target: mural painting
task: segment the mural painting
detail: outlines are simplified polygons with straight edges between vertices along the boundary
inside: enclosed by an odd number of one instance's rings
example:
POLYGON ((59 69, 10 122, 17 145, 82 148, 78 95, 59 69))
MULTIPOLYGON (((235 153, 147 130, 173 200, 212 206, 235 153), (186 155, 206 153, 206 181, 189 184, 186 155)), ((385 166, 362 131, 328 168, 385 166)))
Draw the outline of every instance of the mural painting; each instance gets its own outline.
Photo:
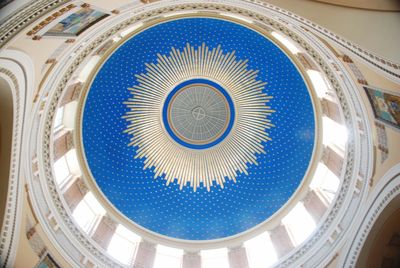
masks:
POLYGON ((372 106, 375 118, 382 122, 392 126, 400 130, 400 95, 395 95, 394 93, 390 93, 381 89, 371 87, 367 86, 364 86, 364 89, 372 106))
POLYGON ((44 36, 58 36, 73 37, 77 36, 94 24, 108 16, 109 14, 96 10, 95 10, 90 7, 84 7, 71 14, 67 17, 63 19, 45 33, 44 36))

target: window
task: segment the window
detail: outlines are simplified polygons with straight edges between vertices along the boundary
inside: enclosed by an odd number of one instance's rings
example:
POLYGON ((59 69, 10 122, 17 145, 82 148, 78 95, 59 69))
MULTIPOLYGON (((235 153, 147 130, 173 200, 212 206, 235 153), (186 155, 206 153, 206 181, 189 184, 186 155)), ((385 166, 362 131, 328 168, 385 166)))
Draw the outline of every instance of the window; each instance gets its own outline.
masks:
POLYGON ((272 32, 272 36, 274 37, 286 47, 291 53, 296 54, 300 52, 300 50, 288 39, 280 34, 276 32, 272 32))
POLYGON ((289 214, 282 219, 282 223, 287 227, 289 234, 293 241, 295 246, 300 244, 313 232, 316 227, 315 223, 311 216, 305 208, 303 203, 299 202, 289 213, 289 214))
POLYGON ((251 24, 252 22, 253 24, 253 21, 239 15, 228 13, 221 13, 221 15, 233 18, 237 20, 245 21, 246 22, 251 24))
POLYGON ((320 191, 327 200, 328 202, 332 202, 338 189, 340 182, 339 178, 330 170, 329 169, 325 164, 319 163, 316 170, 314 177, 310 185, 310 188, 315 189, 319 189, 320 191))
POLYGON ((334 198, 336 193, 339 186, 340 181, 338 177, 330 170, 327 167, 325 178, 320 186, 320 189, 329 202, 332 202, 334 198))
POLYGON ((94 229, 95 225, 97 225, 99 219, 105 214, 105 210, 100 204, 91 192, 88 192, 83 199, 77 206, 73 212, 73 217, 77 223, 83 230, 84 232, 89 233, 94 229))
POLYGON ((114 258, 122 263, 129 266, 132 262, 133 258, 137 244, 140 240, 140 237, 136 235, 125 227, 119 224, 113 236, 107 249, 107 252, 114 258))
POLYGON ((59 107, 57 111, 55 116, 54 125, 54 131, 56 131, 62 128, 63 124, 64 107, 59 107))
POLYGON ((228 256, 227 255, 227 249, 225 248, 221 248, 223 249, 207 250, 201 251, 202 263, 202 267, 213 268, 229 268, 228 256))
POLYGON ((344 152, 347 139, 347 128, 343 125, 340 124, 336 122, 330 118, 325 116, 322 117, 323 125, 323 144, 326 145, 334 145, 339 149, 344 152))
POLYGON ((82 69, 80 73, 79 72, 78 80, 81 82, 86 82, 91 72, 96 65, 100 59, 102 57, 98 56, 95 56, 91 57, 84 67, 82 69))
POLYGON ((322 98, 327 94, 328 90, 328 86, 323 77, 321 73, 317 71, 313 70, 308 70, 307 73, 310 79, 312 84, 314 87, 316 93, 319 98, 322 98))
POLYGON ((278 259, 274 248, 270 239, 269 234, 265 232, 249 240, 244 243, 247 252, 249 265, 250 268, 263 268, 268 267, 275 263, 278 259))
POLYGON ((61 185, 65 183, 67 178, 70 176, 70 171, 65 157, 60 157, 54 164, 54 173, 57 184, 61 187, 61 185))
POLYGON ((180 268, 181 266, 183 253, 182 250, 177 249, 160 245, 157 245, 157 250, 153 268, 166 268, 164 267, 173 268, 180 268))
POLYGON ((81 175, 81 172, 79 164, 77 157, 77 154, 75 149, 71 149, 65 154, 65 158, 67 161, 69 169, 71 174, 76 175, 81 175))
POLYGON ((98 215, 105 215, 106 211, 105 210, 102 206, 94 196, 92 192, 88 192, 85 196, 84 201, 85 199, 85 201, 91 209, 92 211, 98 215))
POLYGON ((136 30, 142 26, 144 24, 142 23, 138 23, 121 32, 120 34, 122 38, 128 35, 132 32, 136 30))

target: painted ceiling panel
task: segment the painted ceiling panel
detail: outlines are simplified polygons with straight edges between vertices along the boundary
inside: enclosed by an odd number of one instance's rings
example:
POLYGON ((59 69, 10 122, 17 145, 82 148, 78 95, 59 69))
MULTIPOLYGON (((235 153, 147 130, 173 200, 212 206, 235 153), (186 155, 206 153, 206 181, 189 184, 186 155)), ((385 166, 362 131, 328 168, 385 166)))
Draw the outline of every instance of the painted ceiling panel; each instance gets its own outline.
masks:
MULTIPOLYGON (((287 202, 302 182, 312 158, 315 140, 315 118, 313 106, 308 89, 299 71, 287 55, 268 38, 252 29, 236 23, 220 19, 195 17, 179 19, 161 23, 148 28, 133 36, 111 54, 99 70, 92 83, 85 103, 82 126, 82 136, 85 156, 94 179, 102 192, 117 209, 135 223, 150 231, 174 238, 190 240, 212 240, 237 235, 266 221, 287 202), (125 132, 132 123, 123 118, 130 112, 139 111, 141 106, 134 101, 133 107, 125 104, 129 100, 137 100, 144 82, 138 76, 149 75, 148 65, 159 66, 158 55, 168 58, 175 49, 182 53, 186 48, 202 52, 202 46, 210 52, 219 48, 221 57, 235 55, 235 62, 248 61, 244 70, 257 71, 250 80, 255 82, 266 83, 254 90, 258 100, 266 96, 272 96, 268 103, 261 101, 255 105, 246 106, 242 96, 250 93, 238 82, 236 88, 221 78, 228 69, 217 75, 182 76, 182 82, 201 78, 203 97, 220 95, 221 103, 232 101, 233 109, 230 105, 225 111, 220 104, 216 106, 222 114, 218 115, 219 120, 228 120, 229 111, 234 111, 234 123, 218 128, 214 134, 210 132, 207 138, 229 129, 222 141, 211 143, 204 148, 193 148, 180 143, 165 128, 165 124, 179 122, 179 117, 163 120, 163 102, 177 85, 167 84, 166 79, 159 78, 148 91, 143 100, 152 103, 156 110, 145 109, 145 113, 134 117, 137 128, 146 123, 144 119, 148 113, 154 113, 154 125, 170 146, 166 146, 162 143, 142 145, 129 146, 136 136, 125 132), (246 155, 255 161, 246 160, 244 156, 238 159, 231 172, 220 173, 227 176, 217 183, 218 176, 190 175, 161 168, 166 160, 154 159, 154 165, 146 165, 151 157, 152 150, 157 150, 157 155, 170 154, 171 147, 189 154, 201 155, 207 174, 213 174, 212 161, 206 160, 213 150, 226 159, 218 162, 222 165, 234 161, 228 157, 236 154, 227 151, 248 148, 246 155), (207 178, 213 184, 206 188, 205 181, 195 188, 190 185, 190 179, 207 178), (265 125, 258 133, 270 139, 261 140, 254 130, 260 122, 265 125), (167 174, 181 174, 182 178, 172 176, 167 186, 167 174), (247 142, 245 146, 235 142, 241 139, 247 142), (184 177, 189 178, 187 183, 178 182, 184 177), (275 126, 268 128, 265 118, 275 126), (261 112, 269 107, 275 112, 261 112), (129 89, 137 86, 137 91, 132 93, 129 89), (256 108, 254 118, 248 115, 256 108), (152 102, 158 95, 160 102, 152 102), (228 95, 221 94, 225 89, 228 95), (257 114, 263 119, 258 121, 257 114)), ((183 93, 189 96, 176 96, 177 100, 187 100, 177 108, 190 106, 187 118, 196 115, 196 120, 202 120, 213 104, 205 104, 190 92, 199 92, 201 87, 193 86, 183 93)), ((182 60, 169 69, 170 75, 175 76, 184 69, 172 71, 182 65, 189 65, 182 60)), ((151 128, 143 127, 143 136, 155 133, 151 128)), ((188 165, 179 165, 175 169, 188 169, 188 165)), ((190 142, 195 144, 200 138, 190 142)), ((214 125, 207 125, 210 130, 214 125)), ((203 124, 211 124, 209 120, 203 124)))

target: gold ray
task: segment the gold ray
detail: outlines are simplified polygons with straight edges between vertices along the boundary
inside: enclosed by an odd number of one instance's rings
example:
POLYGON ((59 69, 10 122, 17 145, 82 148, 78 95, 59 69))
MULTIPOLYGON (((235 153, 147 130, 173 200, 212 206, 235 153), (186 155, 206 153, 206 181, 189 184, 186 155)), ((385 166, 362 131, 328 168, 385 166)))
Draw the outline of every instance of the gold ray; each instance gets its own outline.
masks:
POLYGON ((166 184, 177 183, 181 189, 189 184, 195 192, 202 184, 209 192, 214 183, 223 188, 227 179, 235 182, 239 173, 247 174, 248 166, 257 163, 257 155, 265 153, 263 142, 271 140, 266 130, 274 126, 267 117, 274 112, 267 104, 272 97, 263 92, 266 83, 257 79, 258 71, 248 69, 248 60, 238 60, 235 51, 224 53, 220 45, 211 49, 204 42, 196 48, 187 43, 182 50, 172 48, 168 55, 157 54, 156 63, 145 64, 146 73, 135 75, 138 84, 129 89, 132 96, 124 103, 130 110, 122 117, 130 123, 124 132, 131 135, 131 142, 127 145, 137 147, 135 158, 144 158, 144 169, 153 168, 155 178, 165 176, 166 184), (219 84, 227 90, 231 96, 235 106, 235 118, 234 126, 225 140, 210 148, 202 150, 195 150, 183 147, 175 142, 164 129, 162 118, 162 108, 165 98, 175 85, 192 78, 207 78, 219 84))

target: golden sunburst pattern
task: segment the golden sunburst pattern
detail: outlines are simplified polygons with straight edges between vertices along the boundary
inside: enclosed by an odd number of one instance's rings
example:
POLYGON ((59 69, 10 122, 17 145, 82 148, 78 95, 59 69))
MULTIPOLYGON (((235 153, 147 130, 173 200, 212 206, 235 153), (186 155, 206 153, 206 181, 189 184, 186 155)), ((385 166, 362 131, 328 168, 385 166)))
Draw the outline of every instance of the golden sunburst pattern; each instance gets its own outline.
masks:
MULTIPOLYGON (((164 176, 167 185, 175 181, 180 185, 180 189, 188 184, 195 190, 202 185, 208 189, 215 183, 223 188, 226 179, 235 181, 239 173, 247 173, 248 165, 257 163, 257 154, 265 153, 264 143, 270 139, 266 130, 272 126, 268 116, 273 112, 267 104, 271 97, 262 92, 266 83, 257 80, 257 71, 247 69, 247 60, 237 60, 235 52, 223 53, 220 46, 210 50, 205 44, 196 48, 187 44, 183 50, 172 48, 169 55, 159 55, 156 63, 146 64, 146 73, 136 75, 138 84, 129 89, 132 95, 125 103, 129 109, 124 118, 130 123, 125 132, 131 135, 131 141, 128 145, 137 148, 135 158, 145 158, 143 167, 153 169, 155 178, 164 176), (181 84, 194 79, 202 79, 220 87, 221 91, 225 91, 226 99, 231 99, 233 107, 224 109, 224 114, 220 118, 232 118, 232 124, 223 136, 220 132, 218 138, 222 135, 223 139, 206 147, 198 148, 184 145, 171 136, 167 129, 170 121, 169 114, 165 114, 168 99, 173 91, 181 84), (228 110, 235 114, 231 117, 226 114, 228 110)), ((195 111, 197 120, 199 110, 207 116, 207 110, 199 106, 193 105, 192 115, 195 111)), ((188 92, 200 92, 198 88, 191 88, 188 92)), ((212 91, 208 90, 207 94, 212 95, 214 91, 219 90, 212 87, 212 91)), ((200 86, 201 90, 206 91, 207 86, 200 86)), ((175 121, 180 121, 178 116, 175 121)), ((199 126, 194 125, 194 129, 199 126)))

